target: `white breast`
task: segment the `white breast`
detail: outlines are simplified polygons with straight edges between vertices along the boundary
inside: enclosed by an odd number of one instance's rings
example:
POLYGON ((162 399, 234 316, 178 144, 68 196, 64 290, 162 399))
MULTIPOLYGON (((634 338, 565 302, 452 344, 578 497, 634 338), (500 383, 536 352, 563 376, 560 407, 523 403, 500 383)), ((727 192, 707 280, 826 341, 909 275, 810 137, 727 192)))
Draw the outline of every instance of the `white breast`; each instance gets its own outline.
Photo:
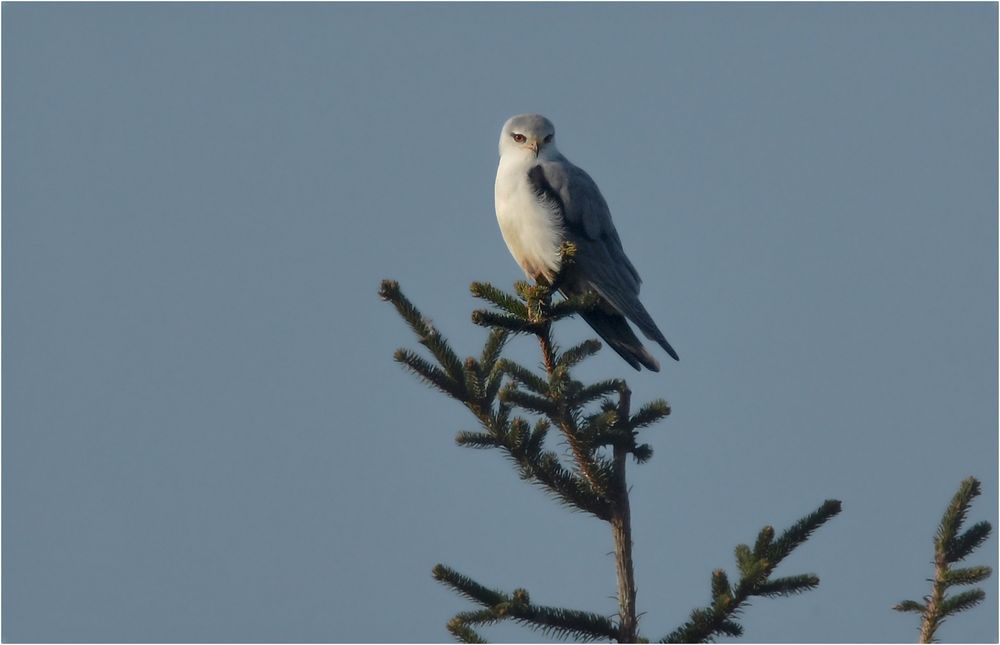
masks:
POLYGON ((495 186, 495 205, 498 222, 504 239, 511 254, 530 279, 542 276, 551 281, 559 270, 559 251, 563 236, 557 205, 546 200, 541 200, 536 197, 527 178, 527 172, 535 162, 533 158, 505 155, 500 159, 495 186))

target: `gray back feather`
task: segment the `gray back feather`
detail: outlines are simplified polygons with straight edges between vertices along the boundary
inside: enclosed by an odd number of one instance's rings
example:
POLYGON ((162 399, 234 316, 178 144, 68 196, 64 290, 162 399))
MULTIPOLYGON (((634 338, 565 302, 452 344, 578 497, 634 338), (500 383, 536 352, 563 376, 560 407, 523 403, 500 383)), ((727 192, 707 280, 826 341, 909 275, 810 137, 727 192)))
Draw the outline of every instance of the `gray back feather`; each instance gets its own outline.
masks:
POLYGON ((636 269, 624 252, 620 238, 613 223, 608 205, 595 182, 585 171, 576 166, 560 155, 557 159, 540 163, 545 178, 562 203, 564 216, 568 225, 591 241, 600 243, 602 250, 620 271, 622 280, 628 284, 634 294, 638 294, 641 280, 636 269))
POLYGON ((638 298, 641 280, 634 266, 625 254, 606 202, 596 184, 588 174, 561 156, 554 159, 541 161, 529 171, 528 177, 536 192, 559 203, 568 239, 576 244, 578 249, 577 263, 574 267, 575 278, 566 286, 573 291, 589 288, 594 290, 622 315, 632 320, 646 336, 656 341, 676 359, 676 354, 638 298))

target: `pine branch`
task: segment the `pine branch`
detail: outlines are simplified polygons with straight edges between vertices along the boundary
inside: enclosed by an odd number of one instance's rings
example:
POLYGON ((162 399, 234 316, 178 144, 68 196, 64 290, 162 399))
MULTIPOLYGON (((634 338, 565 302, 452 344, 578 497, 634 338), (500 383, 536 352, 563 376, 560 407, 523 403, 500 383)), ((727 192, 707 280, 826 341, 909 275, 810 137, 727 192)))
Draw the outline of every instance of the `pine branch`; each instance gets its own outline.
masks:
MULTIPOLYGON (((463 403, 477 418, 486 432, 460 432, 456 438, 459 445, 478 448, 499 448, 517 465, 523 477, 538 484, 569 508, 586 511, 615 525, 616 548, 622 531, 629 535, 624 466, 599 459, 576 424, 583 405, 609 392, 609 382, 586 387, 570 378, 568 370, 601 348, 599 341, 586 341, 560 354, 549 333, 554 319, 593 305, 595 298, 588 295, 550 304, 555 285, 516 284, 517 298, 483 282, 472 284, 473 294, 494 304, 500 311, 476 310, 472 322, 492 329, 478 360, 470 357, 463 364, 432 325, 402 293, 397 283, 384 280, 379 294, 393 305, 438 362, 436 366, 408 349, 400 349, 395 358, 421 379, 463 403), (501 358, 502 347, 512 333, 531 333, 538 337, 549 382, 523 367, 501 358), (555 453, 542 449, 550 426, 556 425, 571 448, 579 476, 564 468, 555 453), (512 404, 543 416, 532 427, 522 418, 509 418, 512 404), (604 495, 613 480, 619 486, 614 499, 604 495), (506 388, 502 386, 504 373, 513 380, 506 388), (578 397, 575 402, 567 400, 568 392, 578 397)), ((526 592, 516 591, 511 597, 487 588, 441 565, 434 569, 435 577, 461 594, 484 605, 486 609, 459 614, 448 623, 448 631, 461 642, 483 642, 472 626, 491 623, 509 617, 543 633, 583 640, 635 637, 634 585, 622 602, 631 607, 628 626, 616 626, 608 619, 585 612, 530 605, 526 592)), ((608 413, 591 418, 592 434, 607 431, 618 418, 608 413)), ((619 557, 619 575, 631 575, 631 558, 624 569, 619 557)), ((574 250, 571 246, 564 249, 569 266, 574 250)), ((622 383, 618 391, 628 391, 622 383)))
MULTIPOLYGON (((561 504, 570 510, 587 512, 602 520, 607 520, 610 513, 608 500, 593 490, 589 483, 563 467, 555 453, 541 450, 541 446, 548 429, 547 422, 538 422, 531 433, 526 433, 519 440, 509 434, 497 442, 509 458, 517 465, 523 478, 539 486, 561 504)), ((477 448, 486 448, 486 437, 470 437, 461 432, 461 445, 477 448)))
POLYGON ((447 623, 447 629, 455 638, 457 642, 462 643, 473 643, 471 644, 488 643, 479 634, 467 626, 460 618, 457 616, 447 623))
POLYGON ((653 455, 654 452, 651 446, 647 444, 642 444, 637 446, 632 450, 632 454, 637 464, 642 464, 649 460, 653 455))
POLYGON ((515 334, 528 333, 535 333, 538 327, 537 323, 514 316, 509 314, 499 313, 487 310, 475 310, 472 314, 472 322, 477 325, 485 327, 499 328, 515 334))
POLYGON ((383 280, 379 293, 382 298, 392 303, 400 314, 418 337, 418 341, 430 350, 432 354, 449 376, 456 381, 461 381, 463 377, 462 363, 451 348, 447 341, 437 330, 402 293, 397 281, 383 280))
POLYGON ((941 608, 942 615, 947 616, 962 612, 972 608, 980 604, 985 597, 985 592, 981 589, 976 588, 959 593, 946 598, 942 601, 941 608))
POLYGON ((543 379, 530 370, 510 360, 502 359, 499 364, 502 370, 514 380, 536 394, 544 396, 548 396, 549 392, 549 384, 543 379))
POLYGON ((829 520, 841 512, 841 502, 837 500, 826 500, 816 511, 801 519, 783 533, 774 543, 768 554, 770 560, 775 566, 798 546, 808 540, 812 533, 829 520))
POLYGON ((502 352, 510 336, 508 331, 501 329, 492 329, 481 354, 480 363, 484 372, 488 374, 494 369, 500 360, 502 352))
POLYGON ((539 414, 551 417, 558 415, 556 405, 557 404, 548 398, 531 394, 519 389, 511 383, 500 390, 500 400, 508 404, 514 405, 526 410, 539 414))
POLYGON ((551 423, 545 419, 539 419, 536 423, 528 440, 525 445, 525 456, 538 458, 548 432, 551 427, 551 423))
POLYGON ((779 597, 793 595, 817 588, 820 582, 818 576, 811 574, 802 574, 798 575, 780 578, 759 584, 755 594, 764 597, 779 597))
POLYGON ((567 369, 575 366, 587 358, 596 354, 602 348, 602 344, 598 341, 593 339, 588 339, 564 351, 557 363, 557 367, 567 369))
POLYGON ((484 433, 460 432, 455 440, 460 445, 475 448, 499 447, 518 466, 522 477, 540 486, 560 503, 572 510, 582 510, 602 519, 607 519, 610 513, 608 500, 596 491, 588 482, 568 471, 561 465, 555 453, 542 451, 542 446, 550 425, 547 420, 540 419, 530 431, 526 421, 519 418, 509 419, 509 408, 502 403, 498 412, 478 415, 481 424, 488 431, 484 433))
POLYGON ((619 419, 618 412, 612 408, 586 417, 579 425, 578 435, 585 446, 590 449, 631 441, 633 437, 631 433, 619 427, 617 423, 619 419))
MULTIPOLYGON (((516 297, 485 283, 473 283, 472 294, 493 304, 499 311, 474 310, 473 322, 492 330, 479 360, 469 358, 461 365, 447 344, 393 282, 385 281, 380 293, 395 304, 399 312, 440 363, 440 369, 405 349, 397 353, 397 359, 421 378, 463 403, 477 418, 486 432, 461 432, 455 439, 460 445, 478 448, 499 448, 517 465, 522 477, 540 485, 564 505, 590 513, 612 524, 619 578, 620 625, 597 636, 632 641, 638 637, 631 555, 631 534, 624 456, 631 452, 640 463, 653 454, 649 445, 636 446, 629 420, 629 392, 623 381, 615 379, 587 386, 572 379, 569 370, 601 349, 601 343, 591 339, 560 353, 550 334, 553 321, 593 308, 599 299, 592 293, 579 294, 552 304, 551 298, 561 280, 558 276, 552 285, 516 283, 516 297), (529 333, 537 337, 547 378, 499 357, 506 339, 512 334, 529 333), (567 470, 554 453, 543 448, 550 427, 557 427, 572 452, 575 472, 567 470), (510 407, 515 405, 542 417, 531 429, 523 419, 510 419, 510 407), (583 429, 577 425, 586 404, 602 401, 603 412, 589 415, 583 429), (616 457, 611 461, 597 455, 598 449, 613 444, 616 457), (606 397, 618 392, 618 406, 613 405, 606 397), (505 388, 502 384, 504 373, 512 380, 505 388)), ((542 631, 562 634, 564 620, 579 621, 583 614, 542 608, 536 613, 521 616, 543 625, 542 631)), ((482 638, 469 626, 488 619, 486 614, 462 615, 449 623, 449 630, 459 640, 473 642, 482 638)), ((669 411, 665 403, 655 402, 640 411, 635 420, 640 427, 661 418, 669 411)), ((561 248, 564 269, 572 266, 575 248, 570 244, 561 248)))
POLYGON ((556 496, 558 500, 568 507, 584 510, 603 520, 608 521, 611 515, 611 506, 607 498, 596 493, 588 482, 582 478, 569 472, 560 464, 557 456, 551 452, 544 452, 536 460, 530 461, 526 460, 530 475, 556 496))
POLYGON ((632 429, 639 429, 653 424, 666 417, 670 414, 671 409, 668 403, 662 399, 658 399, 645 404, 629 421, 629 427, 632 429))
POLYGON ((918 602, 911 600, 905 600, 894 606, 893 609, 900 612, 907 612, 922 613, 926 610, 926 606, 918 602))
POLYGON ((991 525, 985 521, 981 521, 972 526, 964 533, 959 536, 952 539, 948 544, 946 548, 946 558, 949 563, 953 563, 958 562, 964 559, 983 543, 989 537, 991 530, 991 525))
POLYGON ((459 400, 464 400, 467 396, 464 379, 458 382, 420 356, 410 350, 400 348, 394 354, 394 359, 427 384, 437 388, 444 393, 459 400))
MULTIPOLYGON (((498 613, 491 608, 461 612, 455 615, 452 620, 464 626, 475 625, 491 625, 502 621, 503 617, 498 615, 498 613)), ((480 635, 476 634, 477 638, 480 635)))
POLYGON ((519 589, 510 594, 489 589, 439 563, 433 570, 434 578, 466 597, 484 606, 483 610, 460 612, 448 623, 448 630, 462 642, 484 642, 477 632, 471 630, 470 625, 489 625, 506 619, 510 619, 544 634, 564 638, 571 638, 578 642, 589 642, 600 639, 615 638, 616 626, 607 618, 590 612, 536 605, 532 604, 527 590, 519 589))
POLYGON ((502 360, 495 363, 489 373, 485 376, 483 385, 484 395, 484 400, 490 403, 487 407, 492 407, 492 402, 496 399, 503 382, 504 373, 501 366, 502 360))
POLYGON ((524 302, 516 297, 501 290, 489 283, 479 282, 473 282, 470 286, 470 291, 476 297, 488 301, 505 312, 517 318, 527 318, 527 308, 524 302))
POLYGON ((580 384, 575 388, 566 393, 566 399, 568 404, 575 408, 580 408, 587 404, 604 398, 621 391, 624 386, 624 382, 619 379, 611 379, 585 386, 580 384))
POLYGON ((962 481, 939 522, 934 540, 935 572, 930 595, 925 597, 925 604, 906 599, 893 607, 895 611, 922 613, 919 643, 934 642, 937 630, 947 617, 975 607, 986 597, 982 589, 974 589, 948 595, 947 590, 952 587, 979 583, 987 579, 993 572, 989 566, 977 566, 951 569, 951 565, 966 558, 989 537, 992 527, 987 521, 978 522, 966 531, 960 534, 973 500, 981 491, 980 482, 972 476, 962 481))
MULTIPOLYGON (((436 360, 436 365, 407 349, 398 350, 396 359, 423 380, 464 404, 478 420, 483 432, 460 431, 455 440, 460 445, 481 449, 496 448, 515 464, 522 478, 536 484, 569 509, 585 511, 611 524, 617 573, 619 610, 616 622, 589 612, 533 605, 523 589, 509 594, 488 588, 439 564, 433 576, 482 608, 457 614, 448 624, 448 631, 461 642, 484 642, 476 627, 510 619, 546 634, 581 641, 613 639, 619 642, 643 642, 638 631, 626 459, 630 453, 639 464, 651 457, 652 447, 636 443, 637 432, 670 414, 670 406, 662 399, 645 404, 635 414, 630 413, 631 393, 624 381, 613 379, 587 385, 573 379, 570 373, 575 366, 601 349, 601 342, 590 339, 561 352, 552 338, 553 322, 592 309, 600 299, 591 291, 553 302, 552 297, 562 280, 562 273, 550 284, 516 283, 514 296, 486 283, 473 283, 472 294, 496 308, 473 311, 473 322, 491 330, 479 357, 460 361, 446 341, 412 303, 403 296, 395 282, 384 281, 379 294, 390 301, 436 360), (501 357, 507 341, 514 334, 534 334, 540 346, 544 375, 501 357), (551 428, 556 428, 572 454, 572 463, 563 464, 556 453, 544 447, 551 428), (539 417, 532 422, 512 415, 513 405, 539 417)), ((813 589, 819 581, 810 574, 771 579, 771 574, 781 561, 824 523, 840 511, 840 503, 831 500, 775 538, 772 527, 763 528, 753 548, 742 544, 735 550, 741 579, 733 586, 721 570, 712 574, 712 606, 692 611, 691 620, 664 640, 705 641, 720 635, 739 636, 743 631, 736 619, 748 598, 785 596, 813 589)), ((966 553, 983 541, 982 529, 974 528, 953 540, 955 554, 966 553)), ((980 569, 957 570, 950 580, 959 585, 984 575, 980 569)), ((971 596, 958 596, 951 609, 958 612, 980 601, 971 596)), ((573 265, 574 246, 563 246, 564 269, 573 265)))
POLYGON ((949 569, 943 578, 942 582, 947 587, 976 584, 985 580, 992 574, 992 570, 989 566, 978 566, 955 569, 949 569))
POLYGON ((736 546, 735 553, 742 579, 733 587, 723 570, 713 572, 711 587, 712 603, 708 607, 694 610, 687 622, 659 642, 665 643, 693 643, 710 642, 719 636, 739 636, 743 629, 735 620, 748 598, 785 596, 803 592, 818 586, 819 580, 817 576, 809 574, 770 579, 771 573, 795 548, 805 542, 814 531, 841 511, 841 502, 828 499, 819 509, 795 523, 775 541, 773 528, 767 525, 759 533, 753 549, 746 545, 736 546))
POLYGON ((467 399, 466 404, 473 406, 489 406, 493 402, 485 400, 484 376, 483 371, 478 361, 474 357, 469 357, 465 360, 463 372, 467 399))
POLYGON ((939 524, 935 541, 935 546, 949 544, 956 536, 965 520, 972 500, 981 493, 979 481, 971 477, 962 481, 959 488, 946 509, 939 524))
POLYGON ((437 564, 431 572, 434 579, 450 587, 454 591, 463 596, 486 607, 491 607, 507 601, 507 596, 503 592, 486 587, 442 564, 437 564))
POLYGON ((614 638, 617 632, 614 624, 606 617, 589 612, 567 609, 529 605, 512 605, 507 614, 520 623, 547 635, 551 635, 561 638, 571 638, 577 642, 589 642, 600 639, 614 638))
POLYGON ((486 433, 470 432, 464 431, 458 433, 455 440, 457 444, 461 446, 482 449, 499 447, 503 444, 501 440, 491 434, 486 433))
POLYGON ((589 291, 582 294, 560 300, 551 306, 549 313, 549 318, 553 321, 557 321, 575 315, 588 312, 596 308, 600 302, 600 298, 594 293, 589 291))

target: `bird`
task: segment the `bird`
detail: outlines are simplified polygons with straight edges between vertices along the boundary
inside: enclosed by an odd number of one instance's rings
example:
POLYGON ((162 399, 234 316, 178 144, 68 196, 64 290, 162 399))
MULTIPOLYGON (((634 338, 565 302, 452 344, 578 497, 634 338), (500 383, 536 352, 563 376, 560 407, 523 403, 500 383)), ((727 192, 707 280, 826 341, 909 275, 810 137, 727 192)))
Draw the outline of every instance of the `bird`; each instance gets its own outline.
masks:
POLYGON ((630 319, 648 339, 657 342, 675 361, 680 359, 639 299, 641 280, 636 268, 626 255, 606 201, 593 179, 558 151, 553 122, 539 114, 521 114, 509 118, 502 127, 499 144, 499 162, 495 185, 495 210, 502 236, 511 254, 529 279, 552 285, 558 275, 558 289, 569 298, 590 291, 597 295, 597 305, 580 315, 606 343, 636 370, 660 371, 659 363, 643 345, 629 325, 630 319), (564 242, 571 242, 577 248, 571 264, 560 274, 562 260, 560 250, 564 242))

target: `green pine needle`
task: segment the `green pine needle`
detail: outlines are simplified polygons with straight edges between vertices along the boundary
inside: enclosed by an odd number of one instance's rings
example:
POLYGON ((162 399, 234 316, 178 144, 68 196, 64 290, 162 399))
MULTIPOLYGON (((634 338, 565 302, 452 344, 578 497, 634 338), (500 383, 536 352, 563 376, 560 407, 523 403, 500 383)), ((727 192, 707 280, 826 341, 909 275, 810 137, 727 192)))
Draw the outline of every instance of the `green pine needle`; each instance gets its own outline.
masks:
POLYGON ((516 297, 501 290, 489 283, 477 282, 473 282, 470 286, 471 293, 476 297, 488 301, 512 316, 527 319, 527 309, 524 303, 516 297))
POLYGON ((776 565, 780 562, 798 546, 805 542, 814 531, 841 512, 842 508, 841 502, 837 500, 826 500, 817 510, 797 522, 783 533, 775 542, 771 550, 769 559, 776 565))
POLYGON ((549 399, 531 394, 518 389, 512 385, 508 385, 501 389, 500 394, 500 400, 508 404, 520 407, 523 409, 543 415, 552 416, 556 415, 556 405, 549 399))
POLYGON ((484 380, 483 391, 483 401, 487 407, 492 406, 498 394, 503 382, 504 372, 499 368, 499 361, 493 367, 484 380))
POLYGON ((760 532, 755 543, 753 551, 754 556, 758 558, 766 558, 770 553, 770 549, 772 545, 774 537, 774 528, 768 524, 760 532))
POLYGON ((734 548, 734 553, 739 571, 744 578, 750 577, 757 568, 756 566, 759 560, 754 555, 749 546, 743 544, 739 544, 734 548))
POLYGON ((473 580, 442 564, 437 564, 431 572, 434 579, 450 587, 458 593, 486 607, 490 607, 506 601, 506 596, 502 592, 484 587, 473 580))
POLYGON ((379 293, 382 298, 392 303, 416 335, 419 342, 429 349, 444 370, 452 379, 462 380, 463 376, 462 364, 458 357, 450 347, 446 340, 409 300, 401 292, 398 282, 385 279, 381 284, 379 293))
POLYGON ((447 629, 455 638, 457 642, 462 643, 473 643, 471 644, 488 643, 476 632, 470 628, 457 617, 451 620, 447 625, 447 629))
POLYGON ((596 308, 600 302, 600 297, 595 293, 590 290, 581 294, 562 300, 553 304, 549 312, 551 320, 555 321, 581 313, 586 313, 596 308))
POLYGON ((711 582, 712 596, 713 600, 720 598, 730 599, 732 595, 728 577, 723 569, 718 569, 712 572, 711 582))
POLYGON ((525 387, 536 394, 543 396, 548 396, 549 392, 549 385, 546 380, 537 375, 527 368, 507 359, 502 359, 498 364, 503 371, 518 383, 525 387))
POLYGON ((606 640, 614 638, 617 633, 617 628, 611 621, 603 616, 583 611, 521 604, 517 603, 509 606, 508 615, 521 624, 547 635, 563 638, 571 638, 576 642, 591 642, 595 640, 606 640))
POLYGON ((530 458, 536 458, 541 450, 551 425, 547 419, 539 419, 536 423, 528 440, 525 445, 525 453, 530 458))
POLYGON ((564 638, 572 638, 578 642, 588 642, 600 639, 604 640, 614 638, 617 632, 617 626, 606 617, 584 611, 533 605, 526 590, 520 588, 509 594, 490 589, 449 568, 439 564, 433 570, 434 578, 444 583, 468 598, 483 605, 484 609, 458 613, 448 624, 448 631, 462 642, 484 642, 479 634, 471 629, 469 625, 490 625, 505 619, 511 619, 523 625, 546 634, 564 638))
POLYGON ((511 424, 510 429, 507 435, 507 444, 512 453, 522 457, 525 453, 525 448, 529 435, 529 429, 527 421, 521 418, 515 418, 511 424))
POLYGON ((951 564, 963 560, 987 539, 991 532, 990 524, 984 521, 976 524, 966 531, 960 534, 974 498, 980 494, 980 482, 972 476, 961 482, 940 520, 934 539, 934 555, 935 571, 930 595, 924 597, 925 603, 907 600, 895 605, 894 610, 921 613, 920 643, 934 642, 937 630, 947 617, 970 609, 981 603, 986 594, 980 589, 973 589, 950 595, 945 592, 952 587, 979 583, 987 579, 993 572, 989 566, 975 566, 960 568, 951 568, 951 564))
POLYGON ((981 582, 989 578, 992 573, 991 567, 983 565, 964 568, 954 569, 949 569, 943 577, 942 581, 945 587, 974 584, 981 582))
POLYGON ((992 528, 989 522, 982 521, 975 524, 962 534, 956 537, 947 544, 945 550, 946 558, 949 563, 953 563, 961 561, 969 555, 985 541, 990 535, 992 528))
POLYGON ((483 374, 478 361, 472 357, 468 357, 464 364, 463 373, 466 391, 472 401, 482 401, 484 394, 483 374))
POLYGON ((574 391, 567 393, 567 397, 570 404, 575 407, 581 407, 590 403, 620 392, 624 386, 624 382, 619 379, 610 379, 586 386, 581 386, 574 391))
POLYGON ((455 615, 452 620, 462 624, 466 626, 471 625, 491 625, 499 622, 503 619, 494 608, 490 608, 461 612, 455 615))
POLYGON ((820 579, 812 574, 797 575, 770 580, 769 576, 781 559, 809 537, 814 530, 841 511, 841 503, 835 500, 828 500, 816 511, 798 521, 779 538, 778 543, 771 544, 774 528, 767 526, 759 532, 754 551, 743 543, 734 549, 741 578, 735 587, 731 586, 722 570, 713 571, 711 583, 713 602, 709 607, 693 610, 688 621, 662 639, 660 643, 693 643, 710 642, 719 636, 739 636, 743 630, 735 620, 750 597, 766 597, 787 596, 817 587, 820 579), (780 555, 779 559, 772 561, 761 556, 766 552, 771 556, 780 555))
POLYGON ((421 313, 401 292, 398 282, 391 280, 383 280, 380 286, 379 294, 382 299, 391 302, 404 320, 418 337, 428 336, 430 329, 421 313))
POLYGON ((551 452, 544 452, 530 464, 533 477, 555 495, 558 500, 569 508, 586 511, 605 521, 609 520, 611 516, 610 502, 604 497, 595 493, 588 484, 579 477, 568 471, 560 464, 557 456, 551 452))
POLYGON ((648 444, 639 444, 631 451, 637 464, 641 464, 645 463, 650 459, 651 459, 654 453, 653 448, 648 444))
POLYGON ((631 432, 617 430, 618 413, 616 409, 605 409, 598 413, 586 416, 580 424, 579 431, 580 435, 588 435, 593 438, 591 442, 595 445, 607 445, 621 440, 625 434, 632 439, 631 432))
POLYGON ((476 310, 472 312, 472 322, 477 325, 485 327, 499 328, 515 334, 530 333, 535 333, 539 330, 536 323, 508 314, 485 310, 476 310))
POLYGON ((971 589, 945 598, 941 605, 941 615, 945 617, 965 611, 974 607, 981 603, 985 597, 985 592, 981 589, 971 589))
POLYGON ((494 448, 502 445, 501 440, 491 434, 476 432, 463 431, 458 433, 455 438, 456 444, 465 447, 480 449, 494 448))
POLYGON ((803 574, 775 579, 758 585, 753 595, 765 597, 778 597, 794 595, 816 588, 819 584, 819 578, 812 574, 803 574))
POLYGON ((635 415, 629 420, 629 427, 633 429, 639 429, 650 425, 668 416, 671 411, 670 405, 664 400, 658 399, 643 405, 635 415))
POLYGON ((566 369, 574 367, 587 358, 596 354, 601 350, 602 344, 598 341, 591 338, 580 343, 565 350, 558 361, 557 366, 566 369))
POLYGON ((899 603, 892 608, 896 611, 905 612, 923 613, 926 609, 925 605, 912 600, 906 600, 899 603))
POLYGON ((492 329, 484 346, 480 359, 480 363, 484 372, 487 373, 491 372, 499 361, 503 350, 510 336, 508 331, 501 329, 492 329))
POLYGON ((722 620, 717 626, 716 630, 719 634, 732 637, 739 637, 743 635, 744 631, 742 626, 734 621, 728 620, 722 620))
POLYGON ((457 382, 447 375, 437 367, 431 364, 425 359, 410 350, 400 348, 394 354, 394 359, 426 383, 438 389, 452 397, 463 401, 468 398, 464 381, 457 382))

